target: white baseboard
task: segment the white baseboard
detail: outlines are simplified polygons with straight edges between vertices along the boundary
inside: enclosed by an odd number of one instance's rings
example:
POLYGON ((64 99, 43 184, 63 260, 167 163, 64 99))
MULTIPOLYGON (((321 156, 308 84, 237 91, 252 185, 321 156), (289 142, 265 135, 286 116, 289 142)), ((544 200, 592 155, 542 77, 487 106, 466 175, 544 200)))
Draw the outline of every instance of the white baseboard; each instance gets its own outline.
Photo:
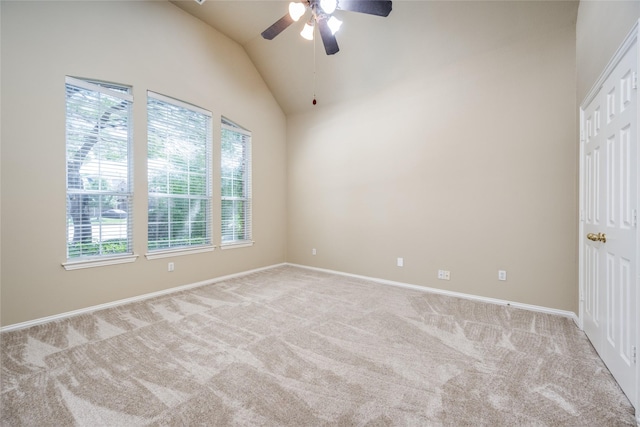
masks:
POLYGON ((282 263, 219 277, 203 281, 171 288, 111 302, 88 307, 59 314, 45 317, 1 327, 0 328, 0 333, 18 330, 45 323, 72 317, 78 315, 91 313, 100 310, 135 302, 186 290, 242 276, 287 265, 286 263, 282 263))
POLYGON ((463 293, 422 286, 372 277, 359 275, 326 269, 290 263, 285 263, 287 265, 350 277, 367 280, 382 284, 410 289, 425 292, 438 294, 488 303, 509 306, 521 309, 561 316, 571 319, 580 328, 579 318, 574 312, 533 305, 492 298, 463 293))
POLYGON ((203 281, 167 289, 107 303, 88 307, 72 311, 0 327, 0 333, 22 329, 83 314, 91 313, 96 311, 182 291, 242 276, 283 266, 290 266, 367 280, 381 284, 405 288, 420 291, 467 299, 482 302, 513 307, 533 311, 562 316, 572 319, 580 329, 579 317, 573 312, 526 304, 491 298, 439 289, 389 280, 326 269, 290 263, 282 263, 219 277, 203 281))

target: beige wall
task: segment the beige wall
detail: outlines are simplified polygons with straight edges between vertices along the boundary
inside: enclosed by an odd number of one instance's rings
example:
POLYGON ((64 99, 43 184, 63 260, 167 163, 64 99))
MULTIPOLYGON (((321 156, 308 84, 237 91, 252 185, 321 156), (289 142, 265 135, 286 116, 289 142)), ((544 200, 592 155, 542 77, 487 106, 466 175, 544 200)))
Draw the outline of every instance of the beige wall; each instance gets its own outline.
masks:
MULTIPOLYGON (((7 325, 191 283, 285 261, 286 210, 285 117, 242 48, 203 23, 170 4, 162 2, 21 2, 1 1, 2 178, 2 209, 1 324, 7 325), (180 99, 210 110, 216 119, 223 115, 253 131, 254 247, 149 261, 146 257, 146 93, 148 89, 180 99), (65 261, 65 109, 64 92, 65 74, 133 85, 134 98, 134 151, 135 173, 134 248, 139 257, 135 263, 66 272, 60 264, 65 261), (175 261, 175 272, 167 273, 167 261, 175 261)), ((219 162, 219 120, 214 120, 214 166, 219 162)), ((214 198, 214 225, 219 223, 219 202, 214 198)), ((214 173, 214 188, 219 188, 219 175, 214 173)), ((214 239, 219 241, 219 230, 214 227, 214 239)))
POLYGON ((414 56, 412 68, 392 86, 381 88, 367 97, 339 105, 320 107, 311 112, 287 117, 288 163, 288 233, 287 258, 290 262, 489 297, 577 312, 577 117, 575 67, 575 22, 555 19, 572 7, 574 20, 576 3, 546 2, 413 2, 404 20, 418 20, 427 15, 445 32, 407 47, 407 53, 414 56), (451 270, 451 281, 437 281, 437 269, 451 270), (497 281, 498 269, 508 270, 508 281, 497 281), (405 267, 396 267, 396 257, 404 257, 405 267), (427 56, 420 48, 428 45, 432 49, 427 56))
MULTIPOLYGON (((288 117, 288 122, 242 49, 201 22, 163 2, 2 2, 1 6, 1 142, 1 325, 7 325, 285 261, 567 310, 577 311, 577 141, 577 106, 640 14, 640 2, 581 1, 576 26, 557 19, 557 8, 575 7, 561 2, 412 2, 424 9, 402 19, 422 19, 428 11, 433 34, 405 51, 406 70, 398 70, 396 83, 366 97, 288 117), (135 251, 141 257, 133 264, 66 272, 60 265, 64 260, 64 146, 64 75, 101 79, 133 85, 135 98, 135 194, 145 194, 145 91, 149 89, 180 98, 230 118, 254 131, 254 247, 174 258, 176 272, 166 273, 166 260, 144 259, 146 232, 145 197, 135 196, 135 251), (437 269, 452 270, 451 282, 436 280, 437 269), (508 270, 508 282, 497 282, 497 269, 508 270), (404 268, 394 266, 397 256, 405 259, 404 268), (419 47, 437 48, 426 57, 419 47)), ((215 204, 214 221, 219 219, 219 204, 215 204)))
POLYGON ((576 47, 578 103, 582 102, 620 45, 640 16, 640 1, 580 1, 576 26, 576 47))

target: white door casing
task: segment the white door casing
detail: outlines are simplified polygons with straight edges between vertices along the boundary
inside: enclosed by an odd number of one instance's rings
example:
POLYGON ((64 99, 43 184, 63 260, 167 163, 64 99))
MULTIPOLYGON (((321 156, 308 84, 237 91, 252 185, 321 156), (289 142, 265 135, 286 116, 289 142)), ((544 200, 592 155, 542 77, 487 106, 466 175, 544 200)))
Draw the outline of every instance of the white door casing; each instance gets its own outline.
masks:
POLYGON ((637 360, 637 348, 640 341, 640 317, 637 312, 640 307, 639 240, 637 221, 638 201, 640 197, 638 181, 638 98, 637 94, 638 48, 638 25, 637 23, 580 107, 580 163, 581 205, 580 239, 580 320, 585 332, 601 357, 635 408, 640 414, 640 373, 637 360))

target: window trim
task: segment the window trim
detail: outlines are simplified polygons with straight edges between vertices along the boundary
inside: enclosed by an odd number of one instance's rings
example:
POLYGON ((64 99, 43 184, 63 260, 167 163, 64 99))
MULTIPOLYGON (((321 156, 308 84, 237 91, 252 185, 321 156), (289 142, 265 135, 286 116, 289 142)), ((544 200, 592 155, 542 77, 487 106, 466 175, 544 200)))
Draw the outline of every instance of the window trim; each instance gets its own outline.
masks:
MULTIPOLYGON (((109 96, 117 97, 130 102, 133 103, 134 99, 133 94, 119 91, 111 90, 102 86, 100 86, 100 82, 89 81, 76 78, 69 76, 65 76, 65 85, 68 84, 82 88, 88 90, 96 91, 109 96)), ((120 85, 118 86, 131 88, 132 87, 125 85, 120 85)), ((115 86, 117 84, 112 84, 115 86)))
MULTIPOLYGON (((241 240, 236 240, 225 242, 222 239, 222 231, 220 238, 220 249, 222 250, 249 247, 253 246, 255 242, 253 238, 253 192, 252 179, 253 175, 252 166, 252 132, 245 128, 235 123, 223 116, 221 119, 221 132, 224 130, 241 134, 248 138, 247 156, 245 160, 247 160, 249 165, 247 172, 248 189, 247 196, 243 199, 248 203, 249 207, 248 220, 249 224, 250 238, 241 240)), ((221 193, 219 198, 221 205, 226 199, 221 193)), ((222 161, 222 148, 221 146, 220 161, 222 161)), ((221 222, 220 226, 222 227, 222 211, 221 214, 221 222)), ((245 231, 246 234, 246 226, 245 231)))
POLYGON ((188 255, 200 253, 213 252, 216 248, 215 244, 210 246, 186 247, 161 249, 145 253, 145 257, 149 260, 188 255))
POLYGON ((186 109, 191 110, 209 117, 210 119, 214 118, 212 112, 197 106, 184 101, 148 90, 147 93, 147 98, 152 98, 160 101, 166 103, 186 109))
POLYGON ((105 256, 105 258, 86 258, 76 261, 69 261, 61 264, 66 271, 73 270, 91 268, 128 263, 132 263, 137 260, 138 256, 136 253, 123 256, 105 256))
MULTIPOLYGON (((213 214, 213 163, 212 158, 213 148, 213 113, 207 110, 187 102, 149 90, 147 90, 147 137, 146 141, 147 147, 147 153, 149 147, 149 138, 148 134, 149 124, 149 99, 153 99, 174 106, 189 110, 203 115, 207 117, 209 122, 209 132, 206 150, 206 163, 208 171, 206 182, 207 188, 207 196, 202 200, 207 200, 209 205, 209 211, 207 215, 207 222, 209 243, 199 245, 187 246, 178 246, 155 249, 149 249, 149 235, 147 235, 146 250, 145 257, 149 260, 207 252, 211 252, 215 250, 214 239, 213 214)), ((147 187, 147 227, 149 223, 148 219, 149 203, 149 188, 147 187)), ((147 164, 147 186, 149 183, 148 169, 149 161, 148 153, 146 160, 147 164)), ((172 197, 172 195, 167 193, 166 197, 172 197)), ((189 197, 185 198, 189 200, 193 200, 189 197)))
POLYGON ((240 240, 238 241, 231 242, 229 243, 221 244, 220 249, 222 250, 235 249, 249 247, 253 246, 256 242, 252 240, 240 240))
MULTIPOLYGON (((134 192, 133 179, 134 175, 133 152, 133 109, 134 97, 132 92, 133 88, 129 85, 65 76, 65 110, 67 103, 66 97, 68 85, 123 100, 129 102, 129 107, 127 127, 127 192, 111 192, 126 195, 129 199, 132 207, 134 204, 134 192), (101 84, 127 89, 127 92, 105 87, 101 84)), ((138 257, 134 249, 133 212, 129 210, 127 220, 127 243, 129 251, 124 253, 81 256, 69 258, 69 252, 68 229, 65 233, 66 238, 65 261, 61 263, 65 270, 72 270, 135 262, 138 257)), ((70 193, 87 194, 93 191, 69 191, 78 189, 69 189, 68 164, 68 154, 65 154, 66 170, 65 198, 68 199, 70 193)), ((65 152, 68 148, 67 133, 67 113, 65 112, 65 152)), ((110 192, 100 192, 105 194, 110 192)), ((68 205, 68 200, 64 203, 68 205)))

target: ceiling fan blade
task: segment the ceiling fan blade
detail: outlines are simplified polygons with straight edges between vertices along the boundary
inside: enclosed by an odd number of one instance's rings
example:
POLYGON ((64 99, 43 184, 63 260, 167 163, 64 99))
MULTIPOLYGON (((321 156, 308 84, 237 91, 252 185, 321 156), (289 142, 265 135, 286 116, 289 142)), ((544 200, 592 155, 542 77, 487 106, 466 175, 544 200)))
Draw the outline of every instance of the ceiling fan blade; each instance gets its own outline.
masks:
POLYGON ((294 21, 288 13, 281 18, 268 28, 261 34, 264 39, 271 40, 277 36, 294 22, 294 21))
POLYGON ((381 16, 385 17, 388 16, 392 9, 392 1, 388 0, 339 0, 337 8, 343 10, 363 13, 381 16))
POLYGON ((324 45, 325 49, 327 55, 332 55, 338 52, 339 48, 335 37, 332 33, 328 25, 326 17, 323 19, 319 19, 317 22, 319 27, 319 31, 324 45))

